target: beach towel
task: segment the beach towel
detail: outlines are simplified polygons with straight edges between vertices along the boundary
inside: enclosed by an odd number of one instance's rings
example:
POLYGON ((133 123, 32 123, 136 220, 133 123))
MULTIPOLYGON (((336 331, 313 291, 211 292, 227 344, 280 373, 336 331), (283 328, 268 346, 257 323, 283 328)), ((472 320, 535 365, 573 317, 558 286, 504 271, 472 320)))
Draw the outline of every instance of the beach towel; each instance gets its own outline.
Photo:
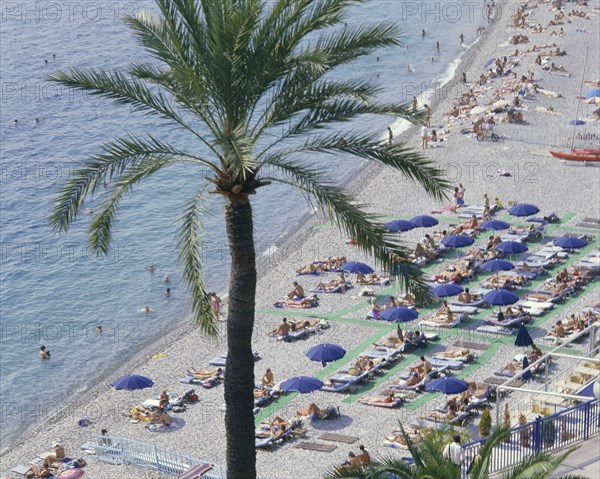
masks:
POLYGON ((213 465, 209 464, 201 464, 192 467, 176 478, 179 479, 198 479, 204 474, 208 472, 213 469, 213 465))

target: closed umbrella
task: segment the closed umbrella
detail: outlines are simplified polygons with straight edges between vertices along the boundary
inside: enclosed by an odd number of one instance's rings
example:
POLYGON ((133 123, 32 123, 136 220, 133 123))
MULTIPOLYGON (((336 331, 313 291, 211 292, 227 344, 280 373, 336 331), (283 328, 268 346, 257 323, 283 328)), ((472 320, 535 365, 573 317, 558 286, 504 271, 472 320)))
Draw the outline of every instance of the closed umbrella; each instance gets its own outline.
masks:
POLYGON ((485 294, 482 299, 487 303, 491 305, 496 305, 501 306, 510 305, 515 303, 520 299, 517 295, 505 289, 496 289, 485 294))
POLYGON ((574 126, 580 126, 585 124, 585 121, 577 119, 576 119, 569 121, 569 125, 574 126))
POLYGON ((148 388, 153 386, 153 381, 149 378, 144 376, 136 375, 127 375, 119 378, 115 380, 112 384, 113 387, 118 390, 130 390, 130 391, 143 389, 148 388))
POLYGON ((418 313, 416 310, 401 306, 397 306, 385 309, 380 313, 380 318, 388 321, 395 322, 405 322, 413 320, 418 317, 418 313))
POLYGON ((510 215, 517 216, 529 216, 535 214, 539 212, 539 208, 534 205, 525 203, 521 203, 511 207, 508 211, 510 215))
POLYGON ((438 220, 431 216, 427 215, 422 215, 411 218, 410 222, 414 224, 417 227, 431 227, 436 225, 439 223, 438 220))
POLYGON ((360 262, 347 262, 343 266, 339 268, 339 271, 349 273, 355 273, 370 274, 375 271, 368 265, 364 263, 360 262))
MULTIPOLYGON (((532 379, 533 376, 531 370, 529 370, 522 374, 521 378, 524 380, 528 380, 532 379)), ((529 367, 529 363, 527 358, 526 355, 523 359, 523 364, 522 369, 524 370, 529 367)))
POLYGON ((415 228, 415 225, 411 222, 407 220, 395 220, 384 224, 384 228, 388 230, 397 232, 399 231, 403 232, 411 230, 415 228))
POLYGON ((457 394, 463 392, 467 390, 469 386, 467 382, 461 380, 453 377, 443 377, 427 382, 425 386, 427 390, 432 391, 437 391, 446 394, 457 394))
POLYGON ((457 295, 463 291, 462 287, 456 284, 452 283, 446 283, 448 284, 438 285, 432 289, 432 294, 437 297, 445 297, 457 295))
POLYGON ((446 235, 442 240, 442 244, 447 247, 457 248, 464 247, 474 244, 474 239, 466 235, 446 235))
POLYGON ((570 237, 561 237, 554 239, 553 244, 560 247, 568 249, 578 249, 583 247, 588 244, 586 240, 575 237, 570 237))
POLYGON ((506 222, 499 220, 490 220, 482 222, 479 226, 483 229, 502 230, 504 230, 510 228, 510 224, 506 222))
POLYGON ((519 328, 515 341, 515 346, 524 347, 530 346, 534 344, 534 343, 526 327, 522 324, 519 328))
POLYGON ((315 391, 321 389, 324 385, 322 381, 316 378, 307 376, 301 376, 297 377, 294 377, 282 382, 280 385, 280 389, 285 392, 292 392, 307 393, 315 391))
POLYGON ((506 254, 516 254, 524 252, 528 250, 528 247, 524 244, 520 242, 514 241, 506 241, 498 243, 495 247, 495 249, 502 252, 506 254))
POLYGON ((314 346, 305 354, 313 361, 321 361, 325 367, 327 362, 332 362, 342 358, 346 354, 346 350, 345 350, 340 346, 333 344, 327 343, 314 346))

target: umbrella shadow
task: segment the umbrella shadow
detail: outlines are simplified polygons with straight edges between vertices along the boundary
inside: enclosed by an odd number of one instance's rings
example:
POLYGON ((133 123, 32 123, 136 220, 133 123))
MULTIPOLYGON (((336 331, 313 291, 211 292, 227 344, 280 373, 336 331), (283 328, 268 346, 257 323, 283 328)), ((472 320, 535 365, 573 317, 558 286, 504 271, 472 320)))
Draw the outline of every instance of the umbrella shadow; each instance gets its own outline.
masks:
POLYGON ((183 428, 186 423, 184 419, 179 417, 171 418, 171 422, 169 426, 163 425, 150 424, 147 428, 149 432, 160 433, 169 433, 177 431, 183 428))
POLYGON ((311 426, 316 430, 327 431, 331 431, 340 430, 348 427, 354 422, 351 416, 345 415, 341 415, 335 419, 329 420, 315 420, 311 422, 311 426))

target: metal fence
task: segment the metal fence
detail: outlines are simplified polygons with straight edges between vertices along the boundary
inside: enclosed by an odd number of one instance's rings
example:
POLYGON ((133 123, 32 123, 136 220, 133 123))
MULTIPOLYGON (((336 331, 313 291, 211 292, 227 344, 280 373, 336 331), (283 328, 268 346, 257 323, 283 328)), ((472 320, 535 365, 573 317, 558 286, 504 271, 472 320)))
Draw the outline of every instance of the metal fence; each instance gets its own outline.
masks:
MULTIPOLYGON (((517 465, 538 452, 552 452, 586 440, 595 435, 600 433, 600 403, 595 399, 549 416, 539 417, 530 423, 509 429, 510 435, 504 443, 494 449, 490 463, 490 473, 494 473, 517 465)), ((465 464, 471 464, 486 439, 482 439, 462 446, 465 453, 465 464)), ((468 473, 464 470, 463 477, 468 477, 468 473)))
MULTIPOLYGON (((165 449, 152 444, 144 443, 121 437, 95 435, 90 439, 99 461, 114 464, 129 464, 175 476, 180 475, 191 467, 201 464, 207 464, 211 462, 201 460, 193 456, 165 449)), ((226 479, 225 467, 213 464, 213 468, 201 477, 208 479, 226 479)))

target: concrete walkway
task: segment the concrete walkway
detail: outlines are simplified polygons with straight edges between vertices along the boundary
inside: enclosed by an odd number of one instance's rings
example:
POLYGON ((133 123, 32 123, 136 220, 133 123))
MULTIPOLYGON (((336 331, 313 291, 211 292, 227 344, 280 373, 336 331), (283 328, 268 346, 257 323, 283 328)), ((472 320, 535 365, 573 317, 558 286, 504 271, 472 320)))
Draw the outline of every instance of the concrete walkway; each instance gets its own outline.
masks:
POLYGON ((575 451, 571 454, 552 477, 556 477, 567 474, 574 474, 594 479, 600 479, 600 437, 596 436, 590 440, 585 442, 575 451))

